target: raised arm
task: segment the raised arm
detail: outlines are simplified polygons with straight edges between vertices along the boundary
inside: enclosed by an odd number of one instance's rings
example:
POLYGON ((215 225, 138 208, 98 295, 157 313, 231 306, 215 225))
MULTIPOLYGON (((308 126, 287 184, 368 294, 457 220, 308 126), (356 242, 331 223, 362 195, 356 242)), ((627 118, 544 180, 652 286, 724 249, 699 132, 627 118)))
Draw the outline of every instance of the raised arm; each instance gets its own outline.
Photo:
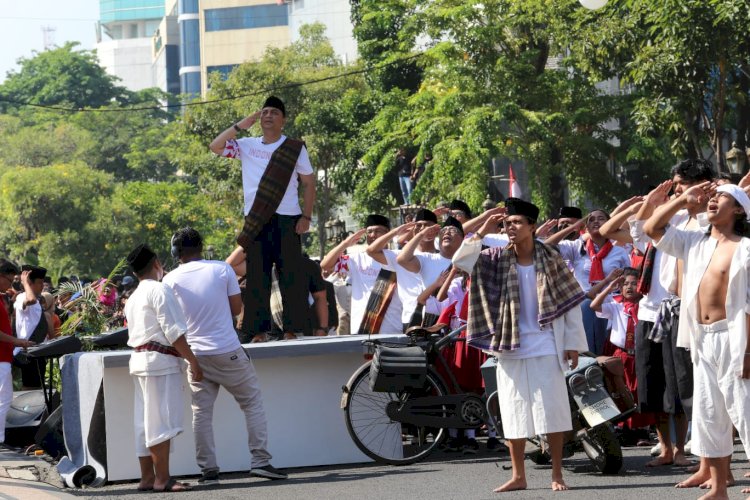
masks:
MULTIPOLYGON (((450 267, 442 271, 434 282, 428 285, 419 295, 417 299, 418 304, 425 305, 430 296, 436 295, 449 280, 448 277, 451 276, 452 268, 450 267)), ((441 302, 445 298, 441 299, 438 294, 437 300, 441 302)))
POLYGON ((27 270, 28 271, 22 271, 21 278, 21 282, 24 289, 25 295, 25 299, 23 303, 23 309, 38 302, 38 299, 31 285, 31 281, 30 277, 31 271, 27 270))
POLYGON ((710 181, 705 181, 686 190, 678 197, 671 200, 655 210, 652 216, 648 219, 644 225, 644 231, 652 240, 659 241, 665 233, 665 229, 671 219, 680 209, 700 206, 703 203, 709 198, 716 188, 710 181))
POLYGON ((368 246, 366 250, 368 255, 381 264, 386 265, 387 263, 383 250, 386 248, 393 237, 408 233, 416 224, 413 222, 409 222, 393 229, 377 239, 368 246))
POLYGON ((482 227, 485 222, 490 216, 495 215, 503 215, 506 211, 505 207, 496 207, 486 211, 462 224, 463 228, 464 234, 474 233, 478 228, 482 227))
POLYGON ((608 239, 614 240, 621 243, 632 243, 632 238, 627 224, 627 220, 638 212, 642 204, 641 197, 634 197, 623 203, 623 204, 635 199, 636 201, 627 205, 626 207, 620 209, 617 213, 612 215, 610 219, 601 226, 599 230, 601 235, 608 239))
POLYGON ((615 271, 620 271, 618 276, 610 281, 611 274, 604 280, 596 284, 596 286, 591 288, 587 294, 589 298, 594 297, 590 304, 590 308, 596 312, 601 312, 601 307, 608 295, 619 286, 621 285, 624 280, 622 276, 622 270, 619 269, 615 271))
POLYGON ((227 141, 231 139, 235 139, 239 131, 237 128, 245 130, 253 126, 260 116, 261 111, 258 111, 244 118, 223 131, 210 143, 209 147, 211 151, 218 155, 222 155, 227 141))
POLYGON ((441 229, 439 225, 435 224, 424 229, 415 235, 413 239, 409 241, 399 254, 397 258, 397 263, 407 270, 416 273, 420 271, 421 265, 415 254, 415 252, 418 248, 421 241, 424 240, 434 239, 441 229))
POLYGON ((574 224, 557 232, 545 240, 544 243, 547 245, 557 245, 570 234, 579 231, 583 228, 587 220, 587 216, 578 221, 574 224))
POLYGON ((458 273, 458 269, 451 265, 451 266, 441 273, 442 274, 447 272, 447 276, 445 277, 441 286, 436 296, 437 300, 442 302, 447 299, 448 295, 448 290, 450 287, 452 282, 458 273))
POLYGON ((636 215, 636 220, 646 220, 650 218, 658 207, 663 205, 669 201, 669 192, 673 184, 671 180, 668 180, 661 183, 655 188, 645 197, 644 201, 636 215))
POLYGON ((320 264, 323 271, 328 273, 332 272, 341 254, 348 248, 356 244, 366 233, 366 228, 362 228, 355 232, 337 245, 325 255, 320 264))

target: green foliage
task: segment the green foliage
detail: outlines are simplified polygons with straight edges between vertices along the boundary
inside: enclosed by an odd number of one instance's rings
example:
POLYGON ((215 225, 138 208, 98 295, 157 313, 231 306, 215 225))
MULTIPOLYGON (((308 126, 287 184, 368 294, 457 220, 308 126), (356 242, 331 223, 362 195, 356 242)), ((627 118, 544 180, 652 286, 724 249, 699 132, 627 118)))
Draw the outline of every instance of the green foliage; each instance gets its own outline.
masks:
MULTIPOLYGON (((20 70, 8 72, 4 83, 0 87, 0 97, 19 102, 30 102, 42 105, 52 105, 65 104, 77 107, 90 107, 95 108, 106 105, 113 99, 127 100, 129 94, 124 88, 116 84, 116 79, 106 73, 98 63, 95 52, 86 50, 76 50, 78 42, 68 42, 61 47, 41 52, 35 52, 33 57, 19 59, 20 70)), ((0 102, 0 109, 6 111, 16 105, 0 102)))

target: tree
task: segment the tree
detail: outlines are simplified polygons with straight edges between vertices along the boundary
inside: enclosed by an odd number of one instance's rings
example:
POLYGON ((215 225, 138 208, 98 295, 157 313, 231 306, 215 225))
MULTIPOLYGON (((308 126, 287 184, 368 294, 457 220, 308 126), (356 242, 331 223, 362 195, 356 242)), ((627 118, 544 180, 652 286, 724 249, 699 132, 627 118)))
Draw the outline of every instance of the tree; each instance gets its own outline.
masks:
MULTIPOLYGON (((361 75, 337 76, 352 68, 344 68, 324 35, 324 28, 320 23, 300 28, 300 40, 285 48, 269 48, 262 60, 241 65, 223 81, 214 75, 207 100, 222 100, 216 103, 190 108, 186 113, 180 139, 190 153, 189 157, 178 160, 180 168, 187 173, 196 177, 201 188, 209 192, 220 193, 228 188, 234 190, 230 197, 233 203, 241 194, 241 172, 237 162, 221 159, 209 154, 207 146, 214 137, 240 118, 260 108, 271 90, 263 93, 262 89, 277 88, 273 92, 284 100, 288 113, 284 134, 304 138, 318 181, 316 211, 318 223, 317 229, 321 252, 325 251, 325 223, 330 216, 331 209, 343 193, 352 191, 356 177, 357 160, 365 152, 355 140, 362 126, 374 116, 376 103, 370 99, 370 91, 361 75), (234 96, 248 94, 250 88, 258 93, 243 99, 226 100, 234 96), (317 83, 298 85, 298 82, 328 79, 317 83)), ((236 228, 241 226, 240 204, 237 205, 236 228)))
POLYGON ((747 145, 750 120, 750 40, 747 36, 747 26, 750 21, 750 4, 742 0, 688 0, 680 2, 656 2, 645 0, 620 0, 595 13, 579 11, 574 29, 559 33, 570 45, 573 64, 595 78, 606 78, 617 75, 632 88, 635 99, 630 116, 636 124, 639 135, 645 137, 667 136, 672 152, 678 156, 707 157, 706 149, 720 168, 725 166, 724 155, 726 130, 732 128, 737 131, 737 141, 743 149, 747 145))
MULTIPOLYGON (((570 19, 573 2, 562 0, 551 2, 495 0, 479 3, 468 1, 436 0, 416 10, 410 25, 422 29, 417 33, 409 32, 413 47, 398 46, 398 53, 417 49, 417 39, 425 48, 421 63, 425 77, 413 95, 400 90, 390 90, 376 118, 368 126, 370 134, 379 138, 363 158, 366 167, 375 171, 369 182, 362 184, 355 194, 359 212, 381 207, 387 198, 387 180, 393 176, 393 151, 398 147, 410 147, 417 152, 419 162, 427 150, 433 153, 432 166, 419 182, 414 196, 430 203, 456 196, 464 199, 477 210, 485 197, 488 178, 488 164, 491 158, 502 157, 525 163, 532 188, 532 199, 546 211, 562 204, 562 184, 566 182, 575 198, 582 200, 590 196, 598 204, 613 204, 615 194, 622 189, 603 167, 615 147, 607 141, 615 134, 602 124, 617 117, 622 104, 617 97, 601 96, 592 82, 581 75, 549 66, 550 56, 564 52, 565 48, 554 37, 557 27, 570 19)), ((408 0, 387 4, 410 5, 408 0)), ((381 60, 387 60, 389 52, 383 52, 381 60)))
POLYGON ((90 107, 95 108, 109 104, 113 100, 127 100, 129 94, 124 88, 116 84, 117 78, 107 74, 99 64, 95 52, 86 50, 76 50, 79 42, 68 42, 61 47, 34 53, 32 58, 20 58, 18 62, 20 70, 8 72, 5 82, 0 87, 0 96, 4 102, 0 102, 1 109, 4 111, 17 106, 17 103, 29 102, 40 105, 69 105, 76 108, 90 107))

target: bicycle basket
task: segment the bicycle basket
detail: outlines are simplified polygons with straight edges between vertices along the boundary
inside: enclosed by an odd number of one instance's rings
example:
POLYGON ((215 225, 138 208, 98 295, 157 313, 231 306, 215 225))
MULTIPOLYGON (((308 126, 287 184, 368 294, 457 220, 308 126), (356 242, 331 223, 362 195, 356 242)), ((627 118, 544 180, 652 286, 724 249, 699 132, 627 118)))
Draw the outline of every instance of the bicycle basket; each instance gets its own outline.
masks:
POLYGON ((398 347, 390 347, 379 345, 376 349, 370 369, 370 387, 373 392, 398 392, 407 389, 420 389, 424 387, 427 371, 427 360, 425 351, 418 346, 398 347))

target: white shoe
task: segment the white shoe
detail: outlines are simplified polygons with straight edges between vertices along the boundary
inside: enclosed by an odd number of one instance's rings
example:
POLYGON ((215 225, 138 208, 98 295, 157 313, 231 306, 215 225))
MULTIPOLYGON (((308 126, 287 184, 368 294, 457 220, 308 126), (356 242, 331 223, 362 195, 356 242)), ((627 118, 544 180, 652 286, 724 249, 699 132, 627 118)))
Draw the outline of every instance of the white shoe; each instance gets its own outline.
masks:
POLYGON ((654 457, 659 456, 661 452, 661 445, 662 444, 658 443, 656 445, 652 447, 650 454, 654 457))

